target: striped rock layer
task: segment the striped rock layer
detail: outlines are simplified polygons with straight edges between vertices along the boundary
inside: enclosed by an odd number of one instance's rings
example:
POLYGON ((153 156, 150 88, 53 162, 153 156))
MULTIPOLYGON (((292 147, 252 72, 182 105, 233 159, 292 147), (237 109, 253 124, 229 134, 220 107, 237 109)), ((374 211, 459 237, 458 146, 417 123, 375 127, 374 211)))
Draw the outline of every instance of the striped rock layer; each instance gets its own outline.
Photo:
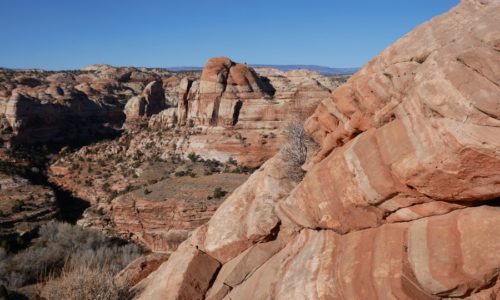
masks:
POLYGON ((184 77, 179 84, 178 106, 152 118, 153 122, 167 124, 176 123, 181 126, 197 126, 204 129, 203 134, 190 137, 190 143, 186 153, 195 152, 203 157, 225 161, 230 157, 236 159, 240 164, 257 167, 276 154, 283 142, 284 132, 289 123, 297 119, 303 120, 310 115, 319 102, 329 97, 331 91, 344 80, 324 76, 314 72, 296 71, 284 72, 280 75, 263 76, 246 64, 234 62, 227 57, 216 57, 208 60, 199 79, 192 77, 184 77))
POLYGON ((223 203, 210 221, 198 229, 164 265, 137 286, 138 299, 435 299, 449 298, 498 299, 500 293, 500 143, 500 0, 464 0, 448 13, 435 18, 406 35, 371 61, 345 84, 335 90, 329 99, 322 102, 306 123, 307 130, 322 147, 304 167, 308 170, 301 183, 288 182, 282 167, 288 159, 279 154, 269 161, 223 203))

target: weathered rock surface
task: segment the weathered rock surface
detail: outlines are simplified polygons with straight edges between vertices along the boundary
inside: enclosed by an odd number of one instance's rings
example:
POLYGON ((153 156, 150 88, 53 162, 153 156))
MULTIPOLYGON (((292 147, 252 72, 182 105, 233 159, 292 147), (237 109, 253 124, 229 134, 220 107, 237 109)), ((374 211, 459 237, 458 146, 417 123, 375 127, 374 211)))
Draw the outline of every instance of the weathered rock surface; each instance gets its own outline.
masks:
POLYGON ((164 262, 168 259, 169 255, 160 253, 151 253, 138 258, 133 261, 127 266, 117 274, 115 276, 115 280, 119 283, 130 286, 134 286, 153 272, 164 262))
POLYGON ((208 255, 188 245, 180 247, 178 252, 174 253, 169 259, 169 264, 164 264, 157 270, 136 286, 135 290, 141 290, 145 284, 146 288, 137 299, 167 299, 202 299, 209 286, 209 284, 215 274, 220 267, 220 263, 208 255), (165 277, 171 279, 166 281, 161 279, 165 277))
POLYGON ((141 95, 132 98, 128 100, 127 104, 125 105, 124 112, 128 121, 139 118, 144 117, 149 117, 162 111, 165 107, 165 92, 162 85, 162 82, 158 81, 153 81, 148 84, 145 88, 141 95))
POLYGON ((308 170, 303 180, 295 187, 272 170, 281 170, 281 153, 269 161, 223 203, 209 222, 198 229, 160 269, 137 286, 144 289, 139 299, 160 299, 170 294, 175 299, 182 299, 183 285, 201 281, 203 287, 188 296, 193 298, 228 299, 430 299, 453 298, 495 299, 499 296, 500 254, 499 208, 500 132, 500 54, 499 50, 500 1, 465 0, 449 12, 417 28, 380 54, 319 106, 306 123, 307 130, 322 147, 304 167, 308 170), (189 272, 199 250, 209 257, 203 260, 221 262, 222 268, 209 266, 198 276, 200 269, 189 272), (263 247, 271 241, 279 241, 280 246, 245 261, 258 246, 263 247), (213 282, 207 292, 207 283, 213 282))
POLYGON ((332 93, 331 99, 324 101, 308 120, 307 128, 322 146, 316 158, 319 162, 312 168, 302 184, 280 207, 290 218, 305 227, 333 229, 340 233, 379 225, 385 221, 411 220, 448 211, 500 196, 499 174, 500 166, 500 133, 499 108, 500 54, 495 49, 495 29, 499 25, 494 16, 500 7, 498 3, 465 2, 450 13, 421 26, 384 51, 344 85, 332 93), (464 57, 475 63, 464 63, 464 57), (468 28, 481 28, 470 32, 468 28))
MULTIPOLYGON (((0 70, 0 119, 2 123, 9 126, 2 126, 0 134, 4 141, 16 144, 26 144, 41 143, 52 141, 67 143, 112 134, 115 128, 119 128, 125 119, 123 111, 124 104, 129 98, 141 94, 147 83, 154 81, 160 81, 171 76, 169 72, 159 69, 118 68, 107 65, 97 65, 77 71, 58 72, 60 73, 33 70, 19 71, 4 69, 0 70)), ((153 101, 157 98, 160 90, 157 86, 150 86, 146 96, 147 102, 151 100, 155 105, 148 105, 148 112, 161 110, 163 103, 153 101)))

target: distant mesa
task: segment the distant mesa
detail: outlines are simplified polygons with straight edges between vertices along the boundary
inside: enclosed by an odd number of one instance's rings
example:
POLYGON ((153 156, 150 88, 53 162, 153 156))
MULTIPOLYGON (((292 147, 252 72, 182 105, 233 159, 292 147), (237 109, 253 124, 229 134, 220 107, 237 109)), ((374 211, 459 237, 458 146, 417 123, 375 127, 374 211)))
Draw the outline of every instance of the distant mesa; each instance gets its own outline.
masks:
MULTIPOLYGON (((360 69, 358 67, 348 68, 336 68, 317 65, 292 65, 294 64, 286 65, 260 64, 250 64, 249 66, 256 69, 259 68, 270 68, 282 71, 289 71, 301 69, 305 69, 309 70, 316 71, 323 75, 350 75, 354 73, 360 69)), ((168 70, 176 72, 183 71, 199 71, 203 70, 203 67, 195 66, 181 66, 179 67, 167 67, 168 70)))

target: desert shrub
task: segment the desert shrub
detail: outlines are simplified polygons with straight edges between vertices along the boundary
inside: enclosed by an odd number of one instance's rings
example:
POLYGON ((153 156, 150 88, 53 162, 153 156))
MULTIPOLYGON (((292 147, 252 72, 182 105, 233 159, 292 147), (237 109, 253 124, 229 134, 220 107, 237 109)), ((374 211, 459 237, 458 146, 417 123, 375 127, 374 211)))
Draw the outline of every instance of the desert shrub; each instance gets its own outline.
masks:
POLYGON ((175 172, 174 175, 177 177, 189 176, 194 178, 195 176, 196 178, 196 173, 194 173, 192 169, 189 169, 185 171, 183 170, 175 172))
POLYGON ((128 287, 114 280, 113 273, 104 268, 97 269, 86 266, 81 266, 76 268, 65 270, 60 277, 55 277, 50 279, 45 286, 43 292, 43 296, 48 300, 59 300, 63 299, 68 300, 119 300, 128 298, 128 287))
POLYGON ((108 238, 98 231, 84 229, 78 226, 71 225, 66 223, 50 222, 39 229, 39 237, 32 246, 21 252, 7 256, 0 262, 0 283, 15 288, 34 283, 44 279, 51 273, 53 277, 60 272, 65 265, 69 268, 76 268, 83 265, 93 268, 106 266, 110 272, 116 272, 120 270, 141 253, 141 249, 137 245, 126 244, 122 241, 108 238))
POLYGON ((186 176, 186 172, 181 170, 182 171, 178 171, 173 174, 177 177, 179 177, 186 176))
POLYGON ((200 158, 200 156, 193 152, 192 152, 188 154, 189 161, 190 159, 193 162, 195 162, 199 160, 200 158))
POLYGON ((305 162, 307 158, 307 145, 309 138, 306 133, 302 124, 298 121, 292 121, 287 128, 287 136, 288 140, 286 144, 282 147, 282 152, 284 156, 284 159, 287 164, 288 177, 295 181, 299 181, 304 177, 304 172, 301 167, 305 162))
POLYGON ((102 186, 103 191, 108 192, 112 191, 110 190, 110 186, 109 182, 104 182, 102 186))
POLYGON ((228 192, 221 189, 223 188, 219 187, 216 187, 214 190, 213 194, 213 198, 218 199, 224 197, 227 193, 228 192))
POLYGON ((232 157, 229 157, 228 161, 227 162, 228 164, 236 166, 237 165, 237 161, 232 157))

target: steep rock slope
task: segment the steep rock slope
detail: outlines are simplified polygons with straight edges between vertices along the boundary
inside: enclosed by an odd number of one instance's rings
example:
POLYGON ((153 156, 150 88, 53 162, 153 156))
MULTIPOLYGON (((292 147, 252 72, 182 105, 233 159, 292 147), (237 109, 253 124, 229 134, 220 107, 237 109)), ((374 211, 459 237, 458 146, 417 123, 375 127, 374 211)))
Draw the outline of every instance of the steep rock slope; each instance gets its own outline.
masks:
POLYGON ((138 299, 423 299, 455 298, 496 299, 500 291, 500 210, 498 206, 500 158, 500 86, 500 0, 464 0, 457 7, 417 28, 380 54, 319 106, 306 123, 308 131, 322 147, 306 166, 308 173, 295 188, 280 167, 287 158, 279 154, 265 164, 243 185, 227 198, 208 223, 198 228, 160 268, 137 285, 138 299))

